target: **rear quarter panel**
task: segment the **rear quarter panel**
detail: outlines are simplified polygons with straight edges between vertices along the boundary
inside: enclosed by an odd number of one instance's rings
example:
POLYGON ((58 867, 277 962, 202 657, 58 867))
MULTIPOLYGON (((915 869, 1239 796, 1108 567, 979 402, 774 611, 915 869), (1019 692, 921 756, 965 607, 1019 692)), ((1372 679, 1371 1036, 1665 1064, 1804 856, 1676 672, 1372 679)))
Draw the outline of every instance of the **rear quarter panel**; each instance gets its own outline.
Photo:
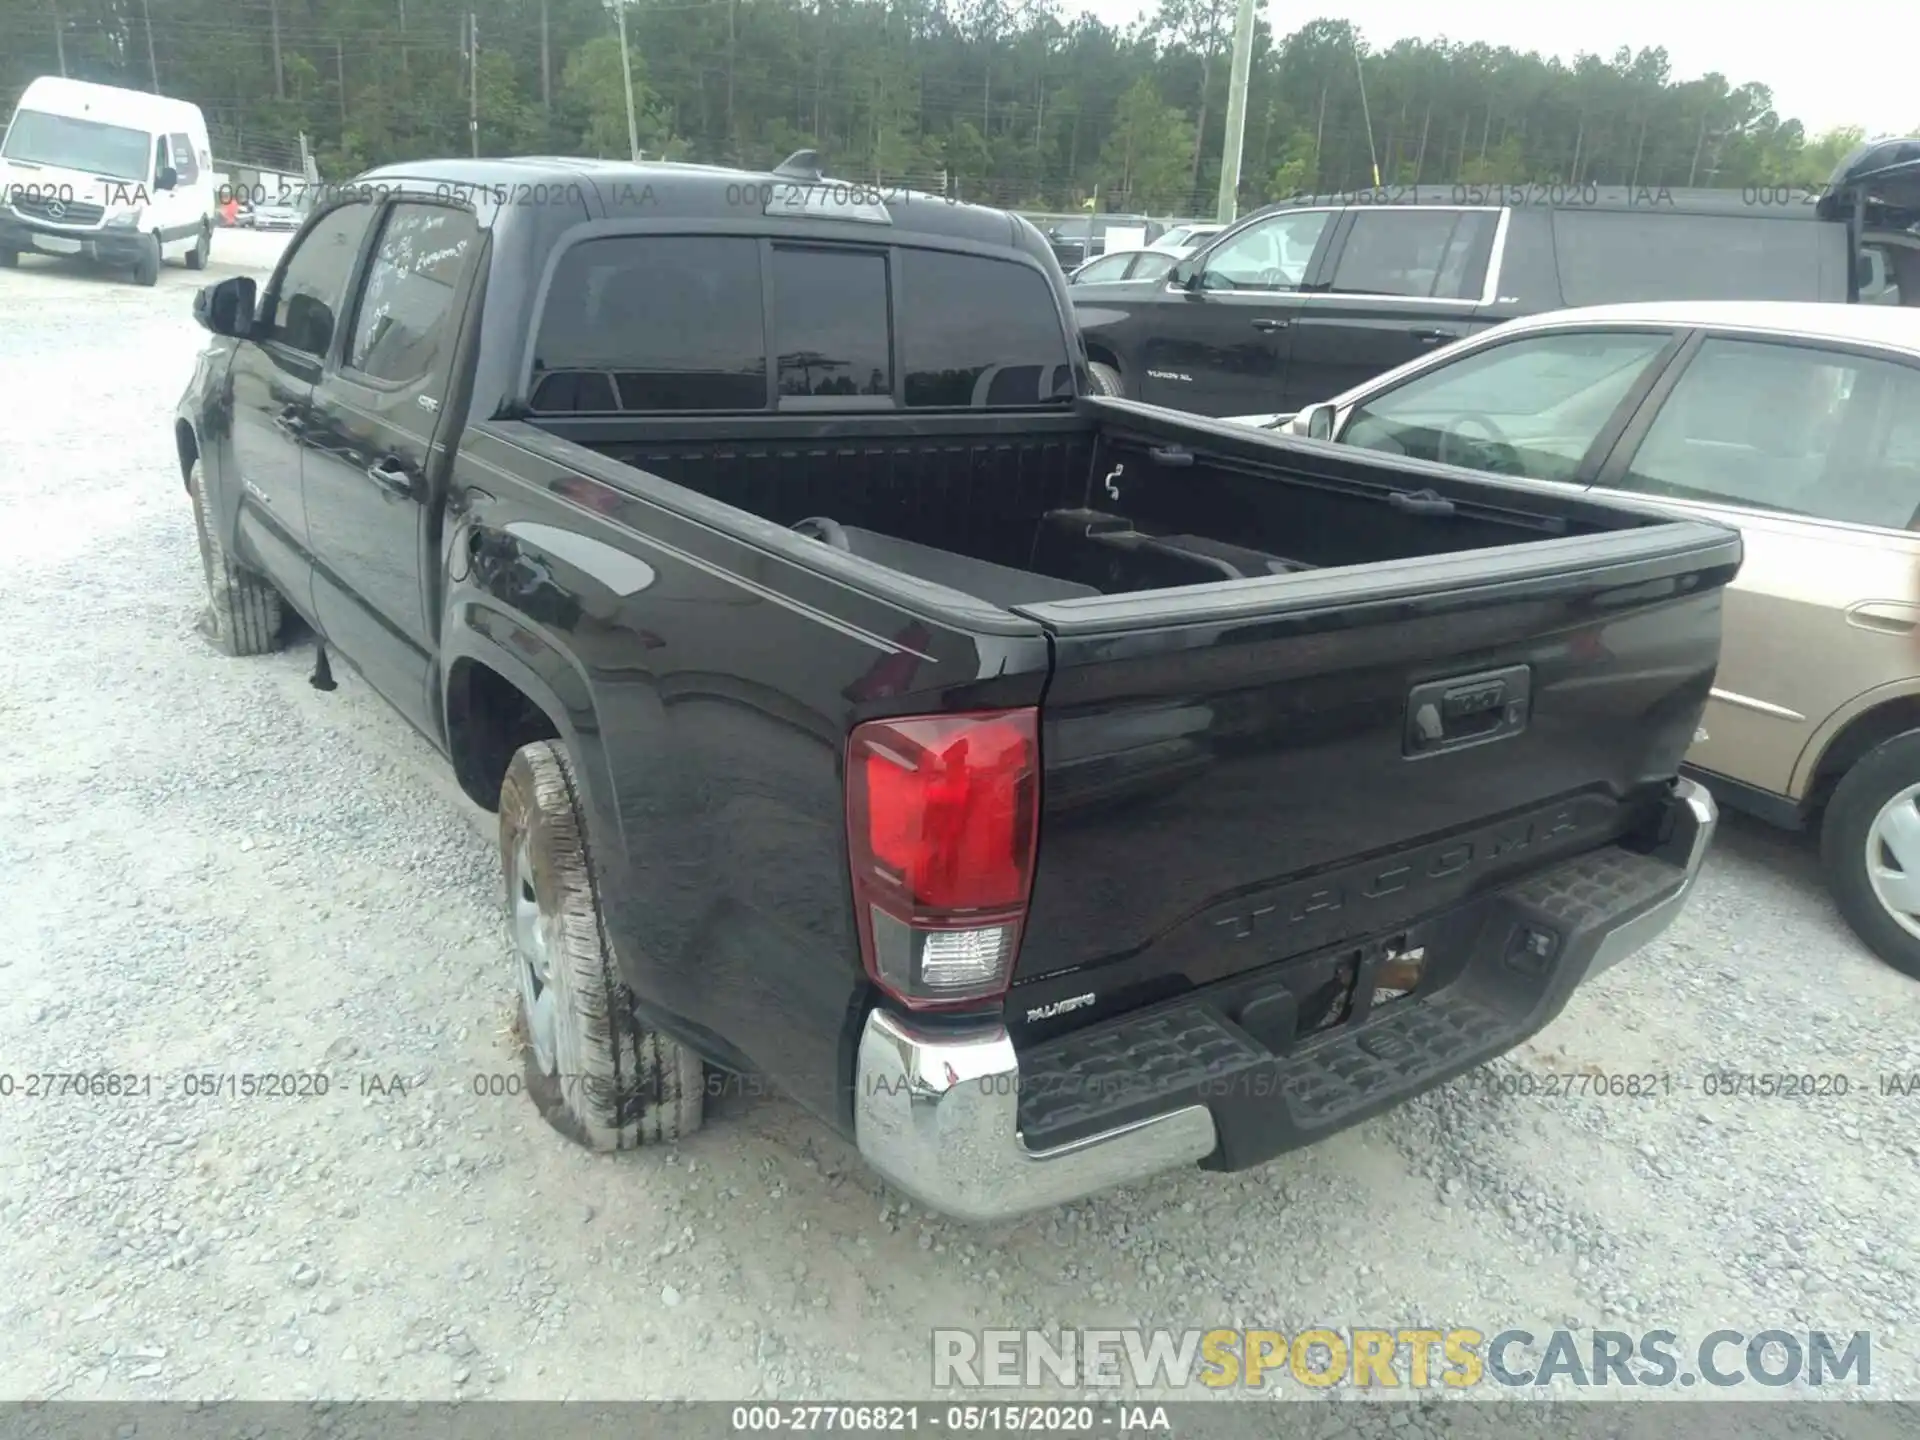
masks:
POLYGON ((448 650, 467 644, 503 647, 555 683, 583 776, 604 905, 623 972, 648 1016, 725 1067, 758 1071, 831 1124, 849 1125, 852 1049, 869 997, 851 910, 845 831, 844 752, 852 725, 880 715, 1037 704, 1046 674, 1046 643, 1038 626, 997 612, 1004 634, 983 634, 938 606, 878 596, 790 557, 826 547, 524 426, 476 426, 463 439, 448 536, 448 650))

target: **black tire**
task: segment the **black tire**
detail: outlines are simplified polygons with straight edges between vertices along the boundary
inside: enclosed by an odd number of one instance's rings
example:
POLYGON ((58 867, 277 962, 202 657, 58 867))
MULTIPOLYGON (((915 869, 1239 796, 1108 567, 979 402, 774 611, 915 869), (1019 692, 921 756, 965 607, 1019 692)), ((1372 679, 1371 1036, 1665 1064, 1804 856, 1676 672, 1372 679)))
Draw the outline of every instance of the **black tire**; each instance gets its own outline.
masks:
POLYGON ((201 271, 206 269, 210 259, 211 241, 211 228, 203 226, 193 248, 184 259, 188 270, 201 271))
POLYGON ((0 248, 0 268, 17 268, 19 259, 19 252, 10 248, 0 248))
POLYGON ((1088 368, 1094 387, 1094 393, 1117 398, 1124 398, 1126 393, 1121 377, 1117 371, 1101 362, 1090 362, 1088 368))
POLYGON ((138 285, 150 287, 157 284, 161 262, 161 246, 157 234, 144 237, 144 248, 132 271, 133 282, 138 285))
POLYGON ((519 1000, 518 1026, 525 1048, 524 1084, 543 1118, 566 1138, 596 1151, 617 1151, 676 1140, 698 1131, 703 1118, 705 1074, 701 1058, 677 1042, 642 1025, 619 971, 599 897, 588 831, 571 758, 559 742, 538 742, 516 752, 502 785, 499 810, 502 865, 519 1000), (517 906, 533 904, 544 938, 548 978, 533 988, 521 982, 528 960, 518 938, 517 906), (551 1054, 544 1061, 536 1048, 528 995, 552 989, 547 1008, 553 1019, 551 1054), (526 865, 518 859, 524 841, 526 865))
MULTIPOLYGON (((1834 788, 1823 818, 1820 837, 1822 863, 1830 893, 1847 924, 1882 960, 1911 977, 1920 978, 1920 938, 1901 925, 1877 894, 1869 870, 1868 838, 1883 809, 1901 792, 1920 783, 1920 729, 1887 740, 1855 763, 1834 788)), ((1882 845, 1876 859, 1894 869, 1920 871, 1920 853, 1907 856, 1905 864, 1882 845)), ((1916 811, 1915 834, 1920 837, 1920 811, 1916 811)))
POLYGON ((218 649, 232 656, 247 656, 266 653, 275 647, 284 617, 281 597, 268 581, 235 568, 216 535, 204 492, 203 464, 196 459, 191 469, 188 484, 209 596, 209 605, 204 628, 218 649))

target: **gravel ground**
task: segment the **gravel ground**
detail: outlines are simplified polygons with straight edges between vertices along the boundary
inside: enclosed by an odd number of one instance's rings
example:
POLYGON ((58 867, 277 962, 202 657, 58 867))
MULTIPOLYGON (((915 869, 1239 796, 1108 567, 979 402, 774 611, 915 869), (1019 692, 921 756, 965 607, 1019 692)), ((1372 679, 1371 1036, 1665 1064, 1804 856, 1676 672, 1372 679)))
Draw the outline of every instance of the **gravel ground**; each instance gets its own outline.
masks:
MULTIPOLYGON (((1730 819, 1686 916, 1652 952, 1591 986, 1535 1044, 1486 1072, 1304 1153, 1244 1175, 1183 1174, 1005 1226, 971 1230, 909 1208, 866 1173, 848 1145, 780 1098, 730 1098, 689 1143, 609 1160, 567 1147, 518 1096, 475 1094, 475 1077, 517 1076, 503 1033, 508 976, 488 820, 460 796, 427 747, 348 670, 330 696, 307 687, 310 649, 225 661, 194 630, 204 588, 167 426, 199 340, 187 306, 200 277, 170 266, 155 291, 33 260, 0 281, 0 745, 0 821, 13 881, 0 891, 0 1067, 17 1079, 0 1112, 0 1396, 84 1399, 901 1397, 931 1395, 929 1327, 1105 1325, 1590 1327, 1874 1331, 1874 1394, 1920 1396, 1915 1195, 1920 1105, 1879 1095, 1880 1073, 1920 1071, 1914 987, 1854 942, 1820 892, 1809 845, 1730 819), (1673 1072, 1691 1093, 1606 1101, 1515 1098, 1486 1079, 1582 1069, 1673 1072), (1848 1073, 1855 1093, 1817 1102, 1702 1097, 1706 1068, 1848 1073), (292 1071, 328 1076, 325 1096, 186 1098, 178 1076, 292 1071), (30 1071, 155 1074, 150 1093, 26 1098, 30 1071)), ((216 267, 265 263, 275 239, 222 233, 216 267)))

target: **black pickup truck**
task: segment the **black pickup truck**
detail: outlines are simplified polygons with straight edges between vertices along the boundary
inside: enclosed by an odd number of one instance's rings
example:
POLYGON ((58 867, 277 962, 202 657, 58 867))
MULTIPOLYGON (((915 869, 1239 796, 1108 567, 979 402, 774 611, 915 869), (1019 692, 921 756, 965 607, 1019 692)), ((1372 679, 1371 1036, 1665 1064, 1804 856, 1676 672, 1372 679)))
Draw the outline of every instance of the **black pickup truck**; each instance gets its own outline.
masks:
POLYGON ((1676 778, 1718 663, 1722 590, 1742 559, 1736 531, 1093 396, 1062 275, 1037 230, 1007 213, 822 181, 803 158, 770 173, 524 158, 424 163, 375 172, 310 216, 261 294, 243 277, 201 291, 194 313, 213 334, 177 413, 175 439, 210 584, 209 632, 231 654, 271 648, 290 609, 319 636, 314 683, 328 689, 337 653, 438 747, 472 800, 496 812, 529 1081, 547 1118, 581 1143, 616 1149, 688 1134, 726 1074, 763 1076, 852 1140, 877 1172, 933 1209, 976 1220, 1013 1215, 1182 1164, 1246 1168, 1374 1114, 1506 1051, 1558 1014, 1577 985, 1658 935, 1683 904, 1716 821, 1705 791, 1676 778))

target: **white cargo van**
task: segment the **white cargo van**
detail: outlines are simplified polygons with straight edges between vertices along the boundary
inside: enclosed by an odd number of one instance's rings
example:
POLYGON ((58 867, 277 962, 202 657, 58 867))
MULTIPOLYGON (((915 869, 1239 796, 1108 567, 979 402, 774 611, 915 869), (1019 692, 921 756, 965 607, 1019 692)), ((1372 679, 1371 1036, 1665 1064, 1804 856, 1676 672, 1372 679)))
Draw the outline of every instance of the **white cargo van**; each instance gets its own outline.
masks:
POLYGON ((15 266, 22 252, 79 256, 131 270, 137 284, 155 285, 162 259, 178 259, 196 271, 207 264, 217 207, 215 181, 206 123, 197 105, 152 94, 57 77, 40 77, 26 87, 0 145, 0 266, 15 266))

